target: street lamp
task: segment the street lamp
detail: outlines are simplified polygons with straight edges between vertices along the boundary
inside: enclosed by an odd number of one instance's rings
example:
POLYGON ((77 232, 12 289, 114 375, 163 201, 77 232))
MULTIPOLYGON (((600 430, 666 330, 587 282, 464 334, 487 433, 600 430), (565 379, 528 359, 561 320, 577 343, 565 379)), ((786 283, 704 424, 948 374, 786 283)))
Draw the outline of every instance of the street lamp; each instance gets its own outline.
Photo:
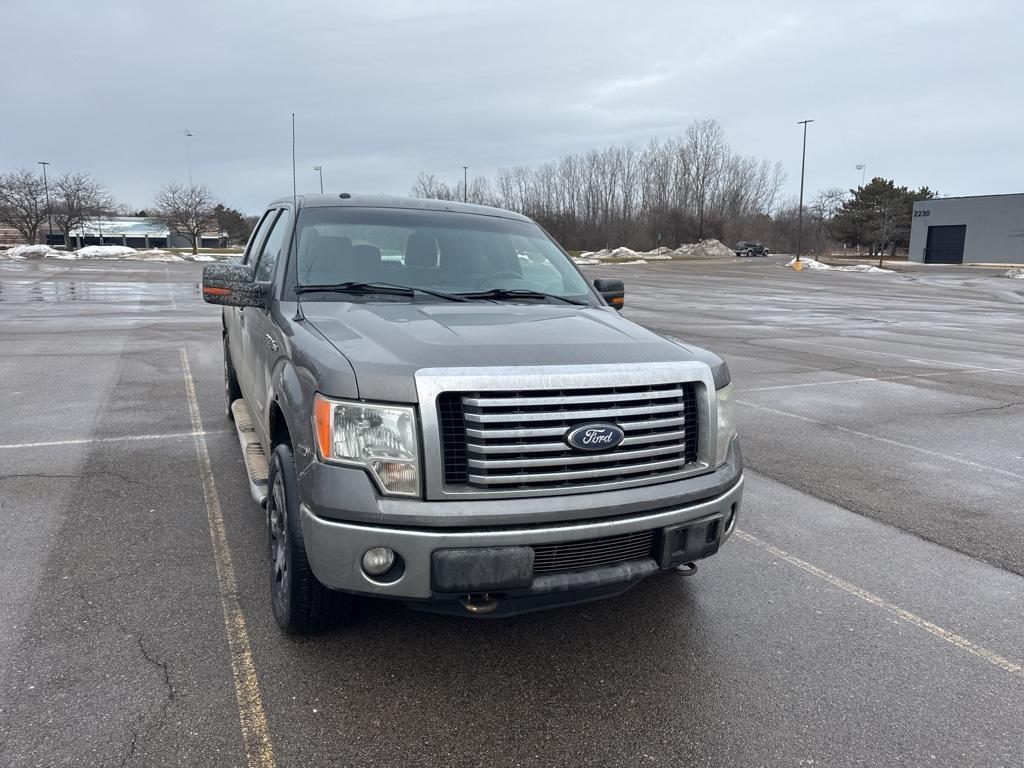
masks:
POLYGON ((190 144, 188 140, 190 138, 194 135, 189 129, 185 129, 184 131, 186 155, 187 171, 188 186, 192 188, 192 177, 190 153, 190 144))
POLYGON ((46 161, 38 161, 42 168, 44 180, 44 188, 47 210, 48 232, 48 246, 53 237, 52 222, 52 209, 48 191, 47 168, 46 168, 50 163, 46 161))
POLYGON ((862 182, 861 186, 863 187, 865 183, 866 164, 857 164, 856 169, 862 171, 862 182))
POLYGON ((809 120, 798 121, 798 124, 803 124, 803 143, 801 167, 800 195, 799 199, 798 220, 798 234, 796 254, 796 261, 800 263, 801 257, 802 235, 803 203, 804 189, 804 179, 806 152, 807 125, 815 120, 807 119, 809 120))
POLYGON ((322 165, 316 165, 312 168, 319 173, 320 192, 322 195, 324 190, 323 186, 322 165))
POLYGON ((468 166, 462 166, 464 171, 464 202, 468 202, 468 166))

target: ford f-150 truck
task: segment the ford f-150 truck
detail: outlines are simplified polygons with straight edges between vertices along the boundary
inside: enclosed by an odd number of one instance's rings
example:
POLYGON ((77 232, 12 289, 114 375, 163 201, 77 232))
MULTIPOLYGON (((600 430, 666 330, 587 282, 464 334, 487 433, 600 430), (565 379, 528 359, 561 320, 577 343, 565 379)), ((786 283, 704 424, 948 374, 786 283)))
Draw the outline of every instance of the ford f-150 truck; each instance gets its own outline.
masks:
POLYGON ((621 279, 586 279, 570 257, 540 226, 524 216, 480 205, 344 194, 285 198, 267 207, 239 262, 206 264, 201 289, 206 302, 222 305, 224 378, 227 417, 234 418, 254 498, 265 509, 273 613, 283 630, 303 634, 347 622, 358 595, 397 599, 420 609, 496 617, 616 595, 659 572, 693 572, 695 561, 715 553, 735 527, 744 486, 729 371, 720 357, 683 341, 659 335, 620 316, 625 293, 621 279))

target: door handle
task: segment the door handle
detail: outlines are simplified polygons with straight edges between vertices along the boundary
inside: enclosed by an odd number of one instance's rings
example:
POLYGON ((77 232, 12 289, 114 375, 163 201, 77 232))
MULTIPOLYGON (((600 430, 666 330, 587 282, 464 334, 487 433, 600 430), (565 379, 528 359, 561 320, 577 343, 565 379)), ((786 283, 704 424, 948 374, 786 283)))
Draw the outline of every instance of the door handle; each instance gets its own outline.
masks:
POLYGON ((268 333, 264 337, 264 341, 266 345, 270 350, 275 352, 278 351, 278 345, 274 338, 268 333))

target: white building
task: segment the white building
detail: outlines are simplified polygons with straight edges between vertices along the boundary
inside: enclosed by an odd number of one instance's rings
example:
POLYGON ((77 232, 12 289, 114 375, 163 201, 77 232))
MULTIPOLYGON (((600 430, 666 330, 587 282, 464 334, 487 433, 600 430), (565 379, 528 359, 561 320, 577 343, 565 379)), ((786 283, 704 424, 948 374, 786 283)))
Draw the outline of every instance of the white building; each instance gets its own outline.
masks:
MULTIPOLYGON (((89 222, 84 226, 72 231, 69 247, 74 249, 90 245, 120 245, 143 249, 156 248, 186 248, 192 245, 186 237, 171 233, 165 224, 157 220, 140 217, 111 217, 89 222)), ((199 247, 208 248, 226 247, 226 234, 211 232, 202 234, 199 247)), ((53 236, 47 238, 49 245, 64 245, 64 236, 56 231, 53 236)))

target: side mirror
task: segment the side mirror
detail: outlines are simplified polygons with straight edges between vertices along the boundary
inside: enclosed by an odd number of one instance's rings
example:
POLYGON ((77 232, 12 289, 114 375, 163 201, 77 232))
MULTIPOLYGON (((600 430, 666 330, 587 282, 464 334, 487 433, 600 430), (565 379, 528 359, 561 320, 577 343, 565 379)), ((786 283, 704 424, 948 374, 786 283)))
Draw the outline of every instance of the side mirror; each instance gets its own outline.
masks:
POLYGON ((202 281, 202 293, 204 301, 211 304, 228 306, 265 308, 269 297, 270 283, 255 282, 253 266, 230 262, 224 263, 211 263, 204 265, 202 281))
POLYGON ((594 286, 608 304, 617 310, 621 311, 624 305, 624 283, 622 279, 602 278, 598 278, 594 280, 594 286))

